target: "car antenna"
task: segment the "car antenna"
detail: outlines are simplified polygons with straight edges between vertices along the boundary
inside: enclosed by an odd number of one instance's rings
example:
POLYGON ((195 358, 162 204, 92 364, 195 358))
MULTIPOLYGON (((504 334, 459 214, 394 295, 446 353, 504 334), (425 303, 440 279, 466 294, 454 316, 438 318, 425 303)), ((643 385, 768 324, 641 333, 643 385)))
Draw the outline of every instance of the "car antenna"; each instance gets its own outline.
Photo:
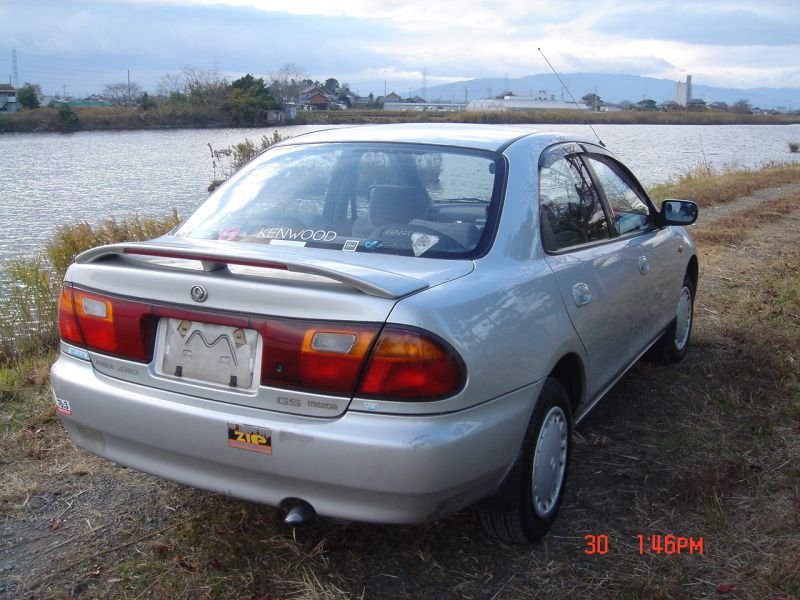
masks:
MULTIPOLYGON (((540 53, 558 79, 564 89, 566 90, 573 102, 580 111, 584 110, 576 100, 567 86, 566 86, 558 73, 547 58, 541 48, 536 48, 540 53)), ((601 139, 587 118, 585 118, 585 122, 589 127, 601 146, 606 147, 605 143, 601 139)))

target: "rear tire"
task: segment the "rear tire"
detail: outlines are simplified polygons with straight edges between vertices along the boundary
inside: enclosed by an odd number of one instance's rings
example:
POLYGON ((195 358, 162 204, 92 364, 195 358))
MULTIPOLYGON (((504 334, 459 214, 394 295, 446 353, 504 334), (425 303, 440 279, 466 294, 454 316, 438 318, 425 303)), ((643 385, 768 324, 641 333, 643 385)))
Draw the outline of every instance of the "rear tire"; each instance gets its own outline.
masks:
POLYGON ((519 458, 496 503, 503 508, 481 510, 479 514, 482 525, 487 533, 503 541, 516 544, 529 544, 535 542, 547 533, 556 519, 563 500, 571 454, 572 424, 571 405, 566 391, 561 383, 553 378, 548 378, 542 388, 526 433, 519 458))
POLYGON ((665 332, 654 346, 650 354, 653 360, 662 364, 671 364, 676 363, 683 359, 687 353, 693 322, 693 310, 695 291, 695 284, 687 272, 684 278, 677 304, 675 316, 665 332))

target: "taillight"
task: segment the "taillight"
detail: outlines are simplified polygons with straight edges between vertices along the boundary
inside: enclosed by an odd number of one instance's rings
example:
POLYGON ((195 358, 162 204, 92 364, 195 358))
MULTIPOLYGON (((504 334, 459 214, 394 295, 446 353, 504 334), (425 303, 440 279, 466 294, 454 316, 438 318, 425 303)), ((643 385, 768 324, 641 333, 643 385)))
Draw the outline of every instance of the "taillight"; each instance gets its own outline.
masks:
POLYGON ((85 343, 78 324, 77 316, 75 312, 73 296, 73 289, 71 285, 65 284, 62 289, 59 299, 58 310, 58 321, 60 337, 66 341, 75 344, 83 346, 85 343))
POLYGON ((99 351, 142 362, 149 362, 152 356, 155 324, 150 305, 89 292, 65 285, 62 291, 59 304, 59 328, 61 337, 66 341, 99 351))
POLYGON ((386 399, 422 401, 442 399, 458 392, 464 385, 464 371, 461 360, 452 348, 431 334, 399 326, 381 327, 373 324, 329 323, 270 318, 252 318, 242 315, 199 312, 123 299, 77 288, 65 283, 59 299, 59 329, 61 338, 72 344, 137 361, 148 362, 152 359, 157 318, 175 318, 257 330, 262 338, 261 384, 276 387, 290 387, 318 393, 386 399))
POLYGON ((302 388, 317 392, 352 395, 366 355, 379 328, 372 325, 335 325, 270 319, 253 323, 262 335, 264 345, 261 380, 262 384, 280 387, 288 386, 302 388))
POLYGON ((463 387, 464 376, 460 361, 454 351, 428 333, 388 325, 381 333, 369 361, 356 395, 387 399, 410 400, 434 400, 453 395, 463 387))

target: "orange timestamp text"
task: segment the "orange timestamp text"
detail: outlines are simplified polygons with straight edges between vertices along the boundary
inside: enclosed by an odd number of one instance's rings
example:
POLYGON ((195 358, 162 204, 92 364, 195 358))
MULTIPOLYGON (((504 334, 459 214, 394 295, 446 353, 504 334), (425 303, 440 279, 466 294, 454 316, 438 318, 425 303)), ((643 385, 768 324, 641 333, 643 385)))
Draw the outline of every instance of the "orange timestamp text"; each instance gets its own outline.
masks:
MULTIPOLYGON (((639 554, 677 555, 686 554, 704 554, 704 537, 679 536, 672 534, 637 534, 634 538, 637 542, 639 554)), ((584 549, 584 555, 604 555, 609 553, 610 547, 608 534, 586 534, 584 538, 586 545, 584 549)))

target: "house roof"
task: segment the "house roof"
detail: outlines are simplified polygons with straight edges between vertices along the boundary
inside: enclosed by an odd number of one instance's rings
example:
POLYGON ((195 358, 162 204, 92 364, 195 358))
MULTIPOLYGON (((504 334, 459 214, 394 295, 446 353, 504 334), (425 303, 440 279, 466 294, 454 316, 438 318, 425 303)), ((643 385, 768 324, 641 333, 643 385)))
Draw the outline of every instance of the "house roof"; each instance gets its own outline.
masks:
POLYGON ((12 85, 8 84, 0 84, 0 92, 14 92, 17 90, 12 85))

